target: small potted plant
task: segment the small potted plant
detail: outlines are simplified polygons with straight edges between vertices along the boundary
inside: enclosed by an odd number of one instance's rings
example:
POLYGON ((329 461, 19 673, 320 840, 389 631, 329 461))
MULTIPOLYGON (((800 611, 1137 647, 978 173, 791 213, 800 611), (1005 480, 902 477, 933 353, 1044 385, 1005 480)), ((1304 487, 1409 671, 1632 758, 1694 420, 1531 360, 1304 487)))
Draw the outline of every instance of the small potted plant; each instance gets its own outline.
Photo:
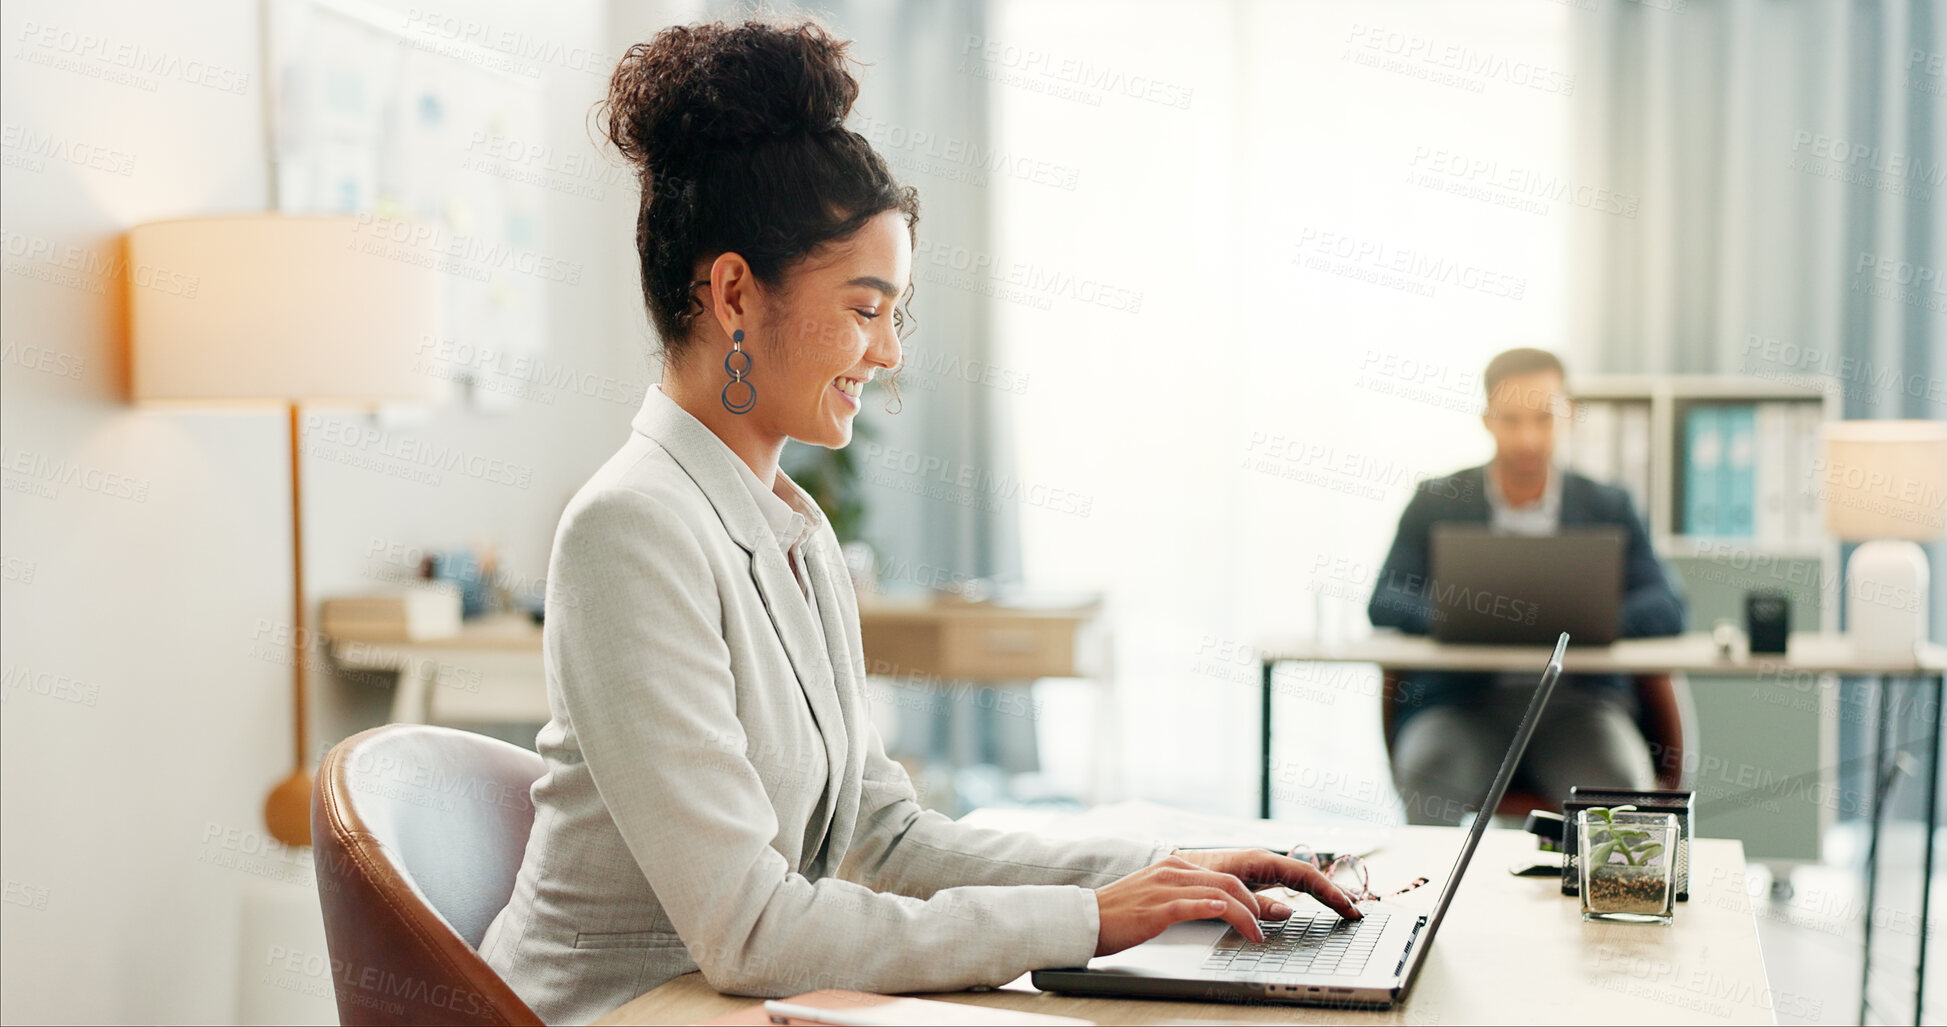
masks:
POLYGON ((1672 921, 1674 900, 1673 873, 1678 824, 1674 814, 1637 812, 1631 804, 1607 808, 1598 807, 1580 811, 1577 824, 1580 895, 1584 920, 1668 924, 1672 921))

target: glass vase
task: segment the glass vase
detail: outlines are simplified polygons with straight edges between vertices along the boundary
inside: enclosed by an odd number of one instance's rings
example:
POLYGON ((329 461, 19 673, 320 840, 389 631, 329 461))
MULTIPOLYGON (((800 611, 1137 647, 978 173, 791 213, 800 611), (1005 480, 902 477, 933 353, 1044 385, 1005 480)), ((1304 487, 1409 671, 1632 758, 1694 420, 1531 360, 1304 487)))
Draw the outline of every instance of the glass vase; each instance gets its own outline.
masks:
POLYGON ((1580 810, 1577 819, 1580 902, 1584 921, 1669 924, 1673 917, 1675 891, 1673 878, 1679 826, 1674 814, 1597 809, 1580 810))

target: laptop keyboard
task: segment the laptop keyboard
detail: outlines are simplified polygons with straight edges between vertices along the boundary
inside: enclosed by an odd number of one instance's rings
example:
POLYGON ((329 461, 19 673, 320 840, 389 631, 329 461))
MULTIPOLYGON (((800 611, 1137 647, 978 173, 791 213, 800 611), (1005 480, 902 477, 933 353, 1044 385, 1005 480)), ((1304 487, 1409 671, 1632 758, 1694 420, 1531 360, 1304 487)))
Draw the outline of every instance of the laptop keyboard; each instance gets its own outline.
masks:
POLYGON ((1294 914, 1286 921, 1260 921, 1266 939, 1260 944, 1250 943, 1233 927, 1214 945, 1202 968, 1207 971, 1228 971, 1262 973, 1304 973, 1313 975, 1350 976, 1361 974, 1370 959, 1389 914, 1369 911, 1361 920, 1346 920, 1329 911, 1310 915, 1294 914))

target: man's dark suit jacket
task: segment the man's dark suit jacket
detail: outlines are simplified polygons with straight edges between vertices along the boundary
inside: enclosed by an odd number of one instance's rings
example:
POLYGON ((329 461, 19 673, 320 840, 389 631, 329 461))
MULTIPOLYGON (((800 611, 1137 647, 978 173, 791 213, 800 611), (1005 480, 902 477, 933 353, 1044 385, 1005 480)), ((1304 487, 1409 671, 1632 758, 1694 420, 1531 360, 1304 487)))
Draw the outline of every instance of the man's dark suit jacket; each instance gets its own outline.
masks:
MULTIPOLYGON (((1380 571, 1367 611, 1372 624, 1415 634, 1428 634, 1432 607, 1424 586, 1430 576, 1430 534, 1435 522, 1490 523, 1485 465, 1421 483, 1401 518, 1395 541, 1380 571)), ((1561 471, 1560 526, 1614 525, 1625 529, 1626 541, 1620 636, 1627 637, 1674 635, 1685 630, 1685 607, 1673 589, 1625 490, 1561 471)), ((1460 703, 1492 683, 1490 674, 1470 672, 1420 672, 1407 677, 1393 727, 1395 732, 1415 713, 1430 706, 1460 703)), ((1564 675, 1563 682, 1590 688, 1611 689, 1634 708, 1627 680, 1620 675, 1564 675)))

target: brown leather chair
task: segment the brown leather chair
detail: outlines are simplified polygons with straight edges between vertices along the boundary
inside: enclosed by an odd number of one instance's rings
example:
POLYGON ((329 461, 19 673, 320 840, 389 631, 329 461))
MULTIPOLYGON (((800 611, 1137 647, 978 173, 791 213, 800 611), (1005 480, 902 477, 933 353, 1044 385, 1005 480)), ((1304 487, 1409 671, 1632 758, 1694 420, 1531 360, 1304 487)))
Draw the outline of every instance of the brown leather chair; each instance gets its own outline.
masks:
MULTIPOLYGON (((1697 754, 1696 715, 1686 676, 1674 673, 1633 675, 1638 704, 1637 723, 1648 745, 1657 779, 1655 787, 1662 789, 1691 789, 1695 766, 1686 766, 1686 754, 1697 754)), ((1401 685, 1399 672, 1382 667, 1382 726, 1389 763, 1392 752, 1401 685)), ((1509 788, 1495 812, 1498 817, 1524 818, 1529 811, 1539 809, 1561 811, 1561 797, 1552 800, 1535 793, 1509 788)))
POLYGON ((315 864, 340 1021, 346 1025, 427 1024, 530 1024, 542 1022, 475 951, 491 922, 510 896, 534 818, 529 789, 543 771, 543 761, 533 752, 478 734, 428 725, 388 725, 357 734, 333 747, 319 769, 312 810, 315 864))

